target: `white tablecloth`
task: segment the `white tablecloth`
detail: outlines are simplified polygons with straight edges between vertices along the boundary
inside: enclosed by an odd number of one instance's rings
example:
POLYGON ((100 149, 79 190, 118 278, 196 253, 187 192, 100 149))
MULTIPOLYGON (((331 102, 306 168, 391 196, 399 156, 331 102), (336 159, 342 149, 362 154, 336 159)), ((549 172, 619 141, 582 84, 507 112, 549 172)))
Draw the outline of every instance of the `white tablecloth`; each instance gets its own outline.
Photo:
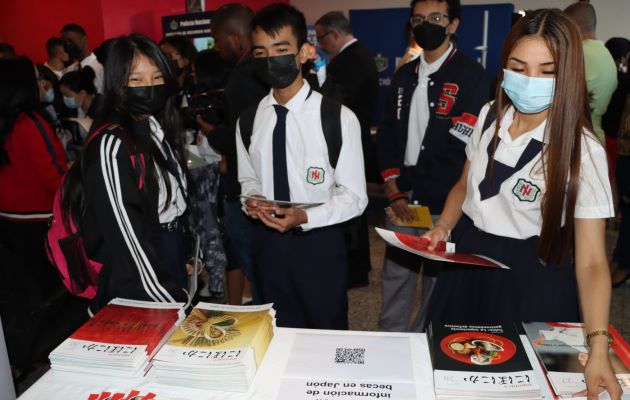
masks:
MULTIPOLYGON (((134 380, 92 376, 81 377, 64 375, 52 370, 48 372, 22 395, 18 400, 47 400, 88 399, 90 395, 104 391, 128 393, 132 390, 139 390, 141 395, 151 392, 156 394, 156 400, 275 400, 278 395, 284 370, 289 359, 296 333, 348 335, 389 336, 408 337, 411 345, 413 374, 416 387, 416 400, 434 400, 434 395, 431 362, 426 335, 414 333, 357 332, 353 331, 335 331, 277 328, 274 338, 260 367, 249 393, 211 392, 156 384, 150 371, 144 379, 134 380)), ((536 372, 543 394, 543 399, 553 399, 533 350, 524 336, 521 336, 523 343, 536 372)), ((395 400, 414 400, 412 399, 391 399, 395 400)))

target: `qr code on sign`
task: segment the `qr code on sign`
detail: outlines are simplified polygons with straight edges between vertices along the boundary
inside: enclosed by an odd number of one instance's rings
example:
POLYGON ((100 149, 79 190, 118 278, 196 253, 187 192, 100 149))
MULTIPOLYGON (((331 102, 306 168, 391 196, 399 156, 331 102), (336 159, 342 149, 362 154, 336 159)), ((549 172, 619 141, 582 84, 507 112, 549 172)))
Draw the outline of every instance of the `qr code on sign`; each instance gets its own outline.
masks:
POLYGON ((365 352, 365 348, 336 348, 335 359, 335 363, 340 364, 364 364, 365 352))

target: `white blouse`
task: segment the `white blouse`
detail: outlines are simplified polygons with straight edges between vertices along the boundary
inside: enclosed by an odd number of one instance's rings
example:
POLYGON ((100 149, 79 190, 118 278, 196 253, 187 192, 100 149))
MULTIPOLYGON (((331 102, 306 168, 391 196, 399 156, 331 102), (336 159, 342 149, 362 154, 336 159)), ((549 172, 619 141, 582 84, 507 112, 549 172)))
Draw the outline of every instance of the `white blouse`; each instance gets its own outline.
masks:
MULTIPOLYGON (((184 194, 178 183, 177 179, 173 174, 169 173, 169 177, 171 190, 171 201, 167 208, 163 210, 166 203, 166 187, 162 178, 160 169, 156 167, 159 178, 159 198, 158 207, 160 223, 167 223, 184 214, 187 206, 184 194)), ((162 153, 166 157, 162 145, 164 138, 164 133, 160 125, 152 115, 149 118, 152 138, 155 142, 162 153)), ((181 182, 183 186, 183 190, 187 190, 187 184, 186 177, 179 164, 177 166, 181 182)), ((174 159, 175 158, 171 148, 166 141, 166 144, 174 159)))
MULTIPOLYGON (((477 124, 466 148, 466 152, 470 165, 467 181, 467 191, 463 206, 463 212, 472 219, 476 227, 488 233, 500 236, 522 239, 540 235, 542 224, 541 205, 546 192, 541 160, 541 147, 546 145, 545 131, 546 121, 537 127, 513 140, 508 131, 514 116, 514 108, 510 107, 503 117, 498 134, 499 140, 494 158, 495 162, 491 172, 487 169, 489 156, 492 151, 492 142, 496 121, 483 133, 482 129, 490 104, 486 104, 481 110, 477 124)), ((607 155, 604 148, 592 133, 585 131, 582 137, 580 179, 575 208, 575 218, 591 219, 598 218, 609 218, 614 216, 613 200, 608 175, 607 155)))

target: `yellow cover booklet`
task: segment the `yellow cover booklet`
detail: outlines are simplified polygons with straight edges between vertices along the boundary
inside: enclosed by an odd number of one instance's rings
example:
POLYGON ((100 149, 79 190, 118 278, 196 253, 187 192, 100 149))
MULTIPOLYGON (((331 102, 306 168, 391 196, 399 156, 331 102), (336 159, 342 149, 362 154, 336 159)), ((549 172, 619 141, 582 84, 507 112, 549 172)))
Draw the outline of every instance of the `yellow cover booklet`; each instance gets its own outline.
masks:
MULTIPOLYGON (((210 362, 215 359, 217 362, 237 359, 240 351, 253 350, 256 364, 259 365, 266 351, 273 336, 273 310, 270 304, 259 306, 234 306, 206 303, 198 303, 181 325, 175 331, 164 346, 164 350, 172 347, 188 349, 198 351, 194 353, 183 351, 178 353, 183 355, 187 358, 205 358, 210 362)), ((159 353, 155 359, 161 359, 159 353)))
POLYGON ((433 224, 430 211, 427 206, 415 205, 408 205, 413 215, 413 219, 409 220, 403 220, 397 217, 394 213, 390 206, 386 208, 386 213, 391 222, 398 226, 406 227, 423 228, 433 228, 433 224))

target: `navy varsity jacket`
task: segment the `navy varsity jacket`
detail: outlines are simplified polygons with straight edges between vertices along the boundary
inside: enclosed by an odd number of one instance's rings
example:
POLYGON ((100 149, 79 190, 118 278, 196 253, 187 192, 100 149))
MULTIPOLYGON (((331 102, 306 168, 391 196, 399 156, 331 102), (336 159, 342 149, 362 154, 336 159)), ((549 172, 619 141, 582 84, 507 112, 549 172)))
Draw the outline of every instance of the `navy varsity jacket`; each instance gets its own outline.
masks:
POLYGON ((385 115, 377 134, 377 149, 380 172, 384 179, 397 175, 397 185, 400 191, 412 191, 412 199, 430 208, 432 214, 440 214, 449 191, 459 178, 466 158, 465 147, 472 133, 479 111, 488 100, 490 87, 488 79, 482 66, 454 48, 439 70, 430 75, 427 90, 429 104, 430 116, 418 160, 416 166, 404 167, 404 160, 412 95, 418 83, 419 58, 401 67, 393 77, 386 102, 385 115))

